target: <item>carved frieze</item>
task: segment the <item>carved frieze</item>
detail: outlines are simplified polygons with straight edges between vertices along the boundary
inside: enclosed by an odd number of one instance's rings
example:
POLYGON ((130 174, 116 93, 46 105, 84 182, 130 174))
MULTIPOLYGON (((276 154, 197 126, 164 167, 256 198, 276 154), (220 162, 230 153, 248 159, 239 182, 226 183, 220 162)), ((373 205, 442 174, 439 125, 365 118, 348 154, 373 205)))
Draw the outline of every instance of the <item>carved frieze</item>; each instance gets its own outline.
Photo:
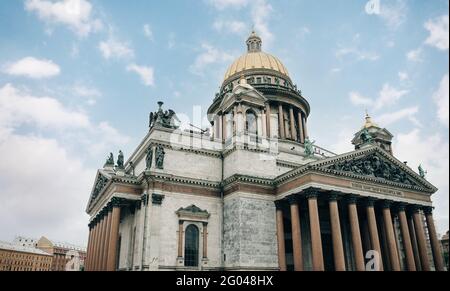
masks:
POLYGON ((414 179, 398 166, 393 163, 388 161, 375 152, 373 154, 359 158, 355 158, 351 160, 345 160, 328 166, 328 169, 340 172, 347 172, 358 175, 373 177, 385 180, 410 186, 420 186, 414 179))

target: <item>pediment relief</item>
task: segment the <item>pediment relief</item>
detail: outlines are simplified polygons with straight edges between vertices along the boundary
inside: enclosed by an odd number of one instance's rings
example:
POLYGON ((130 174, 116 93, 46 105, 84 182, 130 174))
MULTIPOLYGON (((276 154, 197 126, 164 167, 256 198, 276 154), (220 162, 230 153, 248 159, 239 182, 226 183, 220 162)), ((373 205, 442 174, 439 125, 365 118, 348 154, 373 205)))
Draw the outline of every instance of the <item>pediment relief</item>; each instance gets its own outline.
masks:
POLYGON ((102 171, 99 171, 92 190, 89 204, 90 204, 100 195, 107 185, 110 180, 110 177, 109 177, 101 172, 102 171))
POLYGON ((338 175, 351 176, 355 178, 361 178, 384 184, 389 184, 429 192, 436 192, 437 190, 434 186, 420 176, 404 164, 400 162, 378 147, 375 146, 367 150, 356 151, 345 155, 328 159, 324 161, 316 162, 310 165, 310 168, 338 175))

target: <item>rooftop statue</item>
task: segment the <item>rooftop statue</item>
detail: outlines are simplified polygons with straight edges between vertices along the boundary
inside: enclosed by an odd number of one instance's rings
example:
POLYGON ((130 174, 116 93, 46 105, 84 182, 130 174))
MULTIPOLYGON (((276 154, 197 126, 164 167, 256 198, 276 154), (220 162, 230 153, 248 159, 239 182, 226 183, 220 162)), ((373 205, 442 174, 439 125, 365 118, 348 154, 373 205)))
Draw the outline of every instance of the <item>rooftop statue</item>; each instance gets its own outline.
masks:
POLYGON ((180 128, 174 123, 180 121, 177 117, 175 112, 173 110, 163 111, 162 107, 164 103, 162 102, 158 102, 159 107, 158 111, 154 113, 150 113, 149 124, 150 129, 151 129, 156 126, 158 126, 166 128, 176 129, 180 128))
POLYGON ((314 155, 314 147, 315 141, 311 142, 309 138, 310 137, 306 137, 305 142, 305 155, 308 157, 310 157, 314 155))
POLYGON ((373 142, 373 138, 368 129, 366 128, 364 128, 361 133, 360 136, 361 139, 364 144, 368 143, 372 143, 373 142))
POLYGON ((114 158, 113 153, 110 153, 106 161, 105 166, 114 166, 114 158))
POLYGON ((117 163, 117 167, 120 169, 124 169, 124 156, 122 151, 119 151, 119 153, 117 163))
POLYGON ((425 179, 428 172, 423 169, 422 165, 419 165, 418 169, 419 171, 420 176, 425 179))

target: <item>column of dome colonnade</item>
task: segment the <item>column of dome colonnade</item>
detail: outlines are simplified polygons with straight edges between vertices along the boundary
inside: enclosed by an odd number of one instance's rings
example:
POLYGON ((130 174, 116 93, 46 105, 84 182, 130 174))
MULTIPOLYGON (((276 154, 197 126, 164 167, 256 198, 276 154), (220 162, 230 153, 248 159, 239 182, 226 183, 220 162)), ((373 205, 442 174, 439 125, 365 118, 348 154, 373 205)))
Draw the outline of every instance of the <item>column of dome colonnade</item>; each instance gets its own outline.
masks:
MULTIPOLYGON (((280 139, 289 139, 303 144, 308 136, 307 134, 306 115, 301 109, 296 108, 291 105, 287 105, 282 103, 277 103, 273 108, 271 102, 268 101, 265 105, 265 107, 261 109, 261 113, 258 117, 258 135, 264 138, 272 138, 276 136, 280 139), (278 134, 273 132, 272 121, 272 109, 277 107, 275 113, 278 117, 278 134), (288 124, 286 124, 286 120, 290 120, 288 124), (287 109, 287 115, 285 109, 287 109)), ((225 142, 230 138, 238 133, 242 133, 245 131, 246 119, 246 115, 243 111, 242 104, 235 105, 227 114, 222 112, 216 115, 213 119, 213 131, 214 139, 225 142)))
POLYGON ((89 239, 87 251, 86 266, 86 271, 115 271, 117 267, 117 251, 119 232, 121 207, 125 205, 125 199, 113 198, 99 213, 92 221, 89 225, 90 229, 89 239))
MULTIPOLYGON (((298 109, 290 105, 279 102, 277 105, 278 109, 277 111, 278 119, 278 137, 281 139, 288 139, 289 135, 291 140, 292 140, 303 144, 308 136, 308 133, 306 120, 307 118, 305 113, 300 109, 298 109), (287 128, 285 120, 289 119, 289 128, 287 128), (287 114, 285 113, 285 109, 287 109, 287 114)), ((267 128, 270 129, 271 121, 271 107, 268 103, 266 111, 266 118, 267 128)), ((273 136, 274 133, 272 133, 267 136, 273 136)))
POLYGON ((361 215, 358 210, 364 210, 368 229, 368 237, 372 249, 378 257, 378 270, 401 271, 400 257, 398 245, 393 222, 393 217, 398 217, 402 247, 405 257, 405 271, 418 271, 413 245, 417 245, 421 263, 421 270, 430 270, 430 259, 427 253, 425 231, 422 214, 424 210, 435 263, 436 270, 444 270, 441 250, 437 237, 432 214, 432 208, 424 207, 369 197, 358 196, 334 191, 327 191, 314 188, 309 188, 297 194, 291 195, 275 202, 276 210, 278 252, 279 270, 283 271, 287 270, 286 259, 284 217, 291 218, 294 271, 301 271, 305 269, 303 258, 304 254, 300 218, 303 217, 300 212, 302 202, 307 205, 310 228, 312 267, 312 271, 325 271, 324 263, 320 222, 318 207, 318 200, 328 202, 323 204, 328 206, 331 231, 331 242, 333 253, 334 270, 339 271, 353 270, 358 271, 365 271, 366 267, 364 257, 360 227, 361 215), (351 250, 344 249, 343 224, 349 224, 350 236, 347 243, 351 244, 351 250), (346 216, 339 213, 340 209, 347 209, 348 215, 348 220, 341 221, 346 216), (380 243, 381 235, 386 239, 386 246, 382 248, 380 243), (387 257, 387 263, 383 264, 383 255, 387 257), (415 232, 411 235, 411 222, 415 232), (352 267, 350 261, 354 262, 352 267))

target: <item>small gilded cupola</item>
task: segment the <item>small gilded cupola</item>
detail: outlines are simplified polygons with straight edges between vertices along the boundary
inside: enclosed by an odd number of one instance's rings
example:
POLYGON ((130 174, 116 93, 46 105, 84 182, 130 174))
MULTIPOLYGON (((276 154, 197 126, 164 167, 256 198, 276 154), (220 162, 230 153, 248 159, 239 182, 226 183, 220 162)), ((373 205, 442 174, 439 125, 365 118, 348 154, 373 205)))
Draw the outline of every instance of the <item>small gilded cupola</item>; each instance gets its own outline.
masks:
POLYGON ((372 145, 376 145, 391 154, 393 154, 392 147, 392 142, 393 136, 387 129, 379 127, 372 119, 372 118, 367 112, 366 114, 365 121, 364 125, 362 129, 356 133, 354 138, 351 143, 354 145, 356 150, 372 145))
POLYGON ((247 43, 248 53, 257 53, 262 51, 262 39, 258 36, 254 30, 253 30, 246 43, 247 43))

